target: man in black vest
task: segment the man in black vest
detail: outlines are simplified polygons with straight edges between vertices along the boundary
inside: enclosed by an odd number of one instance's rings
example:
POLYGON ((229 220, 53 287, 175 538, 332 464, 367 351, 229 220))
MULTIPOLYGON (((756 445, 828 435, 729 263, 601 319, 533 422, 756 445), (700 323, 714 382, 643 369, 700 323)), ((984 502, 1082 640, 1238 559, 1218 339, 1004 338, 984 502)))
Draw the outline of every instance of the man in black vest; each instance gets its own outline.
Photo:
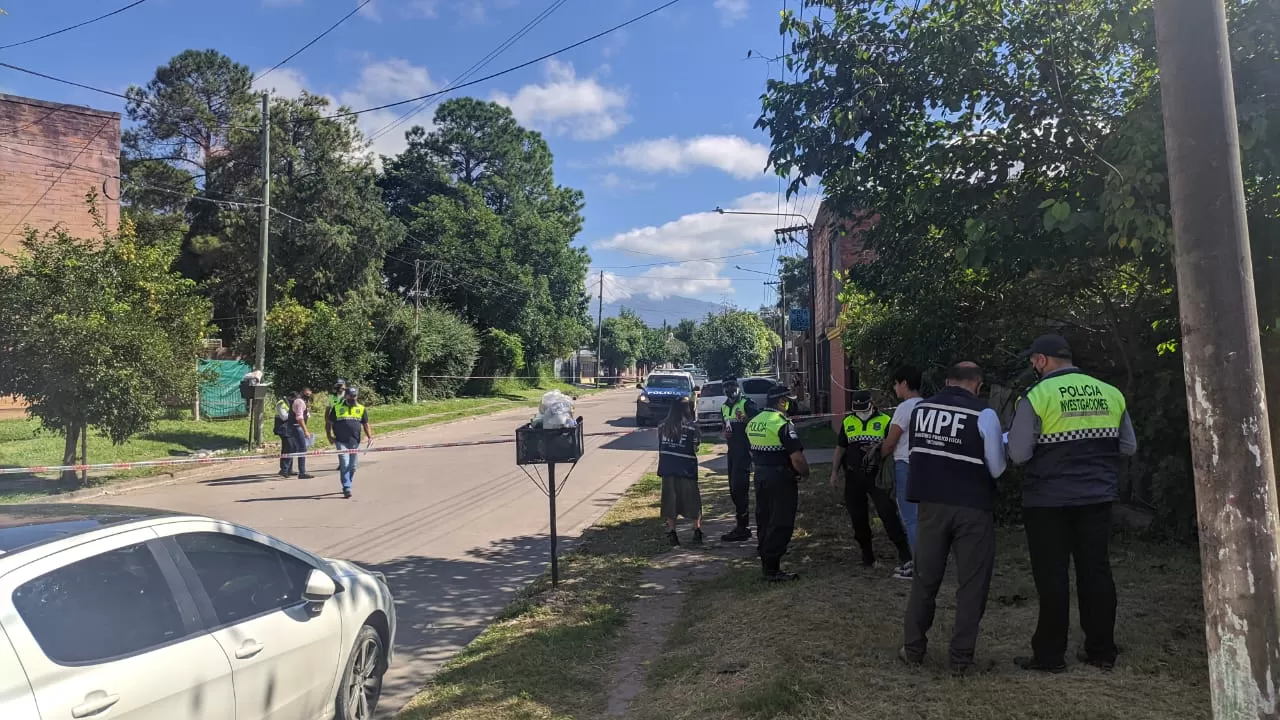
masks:
POLYGON ((946 569, 948 555, 954 552, 957 572, 956 621, 948 659, 953 673, 962 674, 973 664, 980 621, 984 613, 995 561, 995 535, 993 513, 996 480, 1006 468, 1000 419, 977 395, 982 383, 982 370, 973 362, 962 362, 950 368, 944 390, 918 404, 912 415, 909 433, 910 456, 907 501, 918 503, 918 531, 913 582, 904 623, 904 643, 898 657, 908 664, 920 664, 927 651, 927 634, 933 623, 937 597, 946 569))

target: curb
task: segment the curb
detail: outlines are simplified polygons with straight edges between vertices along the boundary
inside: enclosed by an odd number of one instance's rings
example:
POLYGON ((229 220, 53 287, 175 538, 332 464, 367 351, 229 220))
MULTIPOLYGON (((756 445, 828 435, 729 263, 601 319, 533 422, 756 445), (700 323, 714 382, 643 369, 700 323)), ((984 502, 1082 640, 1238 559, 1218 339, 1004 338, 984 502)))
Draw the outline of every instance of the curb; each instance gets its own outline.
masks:
MULTIPOLYGON (((218 470, 211 468, 205 468, 197 470, 159 473, 153 476, 76 490, 43 497, 39 497, 13 504, 17 505, 33 504, 73 503, 100 497, 121 495, 134 491, 155 488, 194 480, 219 474, 218 470)), ((517 407, 484 414, 475 415, 448 421, 399 430, 388 431, 384 436, 391 437, 428 428, 438 428, 528 411, 530 407, 517 407)), ((604 390, 579 398, 579 402, 595 397, 601 397, 611 394, 611 390, 604 390)), ((267 464, 269 461, 246 462, 245 468, 267 464)))

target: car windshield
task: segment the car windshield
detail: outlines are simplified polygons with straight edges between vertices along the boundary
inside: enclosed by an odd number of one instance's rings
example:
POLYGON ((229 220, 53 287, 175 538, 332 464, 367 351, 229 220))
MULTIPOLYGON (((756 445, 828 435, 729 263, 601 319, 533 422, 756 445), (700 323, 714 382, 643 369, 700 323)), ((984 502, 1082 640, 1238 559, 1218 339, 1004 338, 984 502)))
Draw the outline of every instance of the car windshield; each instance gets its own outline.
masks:
POLYGON ((701 393, 700 392, 701 397, 720 397, 724 395, 722 383, 709 383, 703 386, 701 393))
POLYGON ((650 376, 646 385, 649 388, 664 389, 677 389, 688 390, 690 387, 690 383, 687 377, 672 375, 665 375, 663 376, 650 376))

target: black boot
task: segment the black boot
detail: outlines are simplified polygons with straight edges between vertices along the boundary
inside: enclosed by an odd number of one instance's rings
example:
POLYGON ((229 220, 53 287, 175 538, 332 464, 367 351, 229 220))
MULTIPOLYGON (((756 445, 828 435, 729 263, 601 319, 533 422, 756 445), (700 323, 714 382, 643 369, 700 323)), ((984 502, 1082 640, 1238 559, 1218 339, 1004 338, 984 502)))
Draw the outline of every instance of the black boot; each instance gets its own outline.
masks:
POLYGON ((749 540, 753 537, 749 527, 742 525, 738 525, 735 529, 721 536, 721 540, 727 542, 741 542, 749 540))
POLYGON ((670 546, 680 546, 680 543, 677 532, 674 530, 670 530, 667 535, 670 546))
POLYGON ((873 567, 876 563, 876 558, 873 549, 869 546, 862 546, 862 565, 865 567, 873 567))
POLYGON ((701 545, 704 541, 704 536, 703 531, 699 528, 695 528, 693 535, 693 543, 701 545))

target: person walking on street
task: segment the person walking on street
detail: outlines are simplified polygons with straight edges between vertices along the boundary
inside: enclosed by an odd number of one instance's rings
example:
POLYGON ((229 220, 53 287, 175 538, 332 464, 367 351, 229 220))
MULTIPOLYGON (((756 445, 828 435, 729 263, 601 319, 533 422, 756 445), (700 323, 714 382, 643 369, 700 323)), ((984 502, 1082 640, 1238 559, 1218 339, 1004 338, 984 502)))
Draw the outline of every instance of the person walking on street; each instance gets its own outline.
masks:
POLYGON ((1118 650, 1114 638, 1117 598, 1109 560, 1112 503, 1118 498, 1118 482, 1124 456, 1133 455, 1138 445, 1124 396, 1117 388, 1084 373, 1072 363, 1072 353, 1064 337, 1047 334, 1036 339, 1026 353, 1039 379, 1018 402, 1007 442, 1008 455, 1014 463, 1027 465, 1022 494, 1023 510, 1033 575, 1039 599, 1039 618, 1031 643, 1033 656, 1017 660, 1025 670, 1063 672, 1069 631, 1069 564, 1074 559, 1080 623, 1086 638, 1077 655, 1078 661, 1106 669, 1114 667, 1118 650))
POLYGON ((755 403, 741 394, 738 378, 729 375, 722 380, 726 401, 722 408, 725 438, 728 446, 727 458, 730 493, 735 509, 736 528, 721 537, 722 541, 737 542, 750 540, 752 535, 749 527, 750 509, 750 493, 752 454, 746 435, 747 423, 760 411, 755 403))
POLYGON ((904 642, 898 657, 908 664, 920 664, 927 653, 927 635, 934 622, 937 595, 944 578, 949 555, 955 556, 957 584, 955 625, 949 652, 949 666, 954 674, 962 674, 973 664, 980 622, 984 614, 994 568, 996 547, 994 519, 995 481, 1006 468, 1000 421, 996 413, 978 398, 983 376, 978 364, 964 361, 950 368, 943 391, 917 403, 910 417, 907 444, 911 453, 906 499, 918 504, 919 519, 914 575, 904 620, 904 642))
POLYGON ((293 458, 289 456, 293 451, 288 426, 288 421, 292 405, 293 397, 277 399, 276 410, 273 425, 273 433, 279 437, 281 442, 281 456, 279 462, 279 476, 284 477, 291 477, 293 473, 293 458))
MULTIPOLYGON (((288 435, 291 453, 305 453, 309 446, 309 441, 312 436, 307 425, 309 417, 309 403, 312 397, 312 391, 305 387, 292 399, 285 429, 288 435)), ((306 456, 298 456, 297 461, 299 479, 311 479, 315 477, 306 472, 306 456)))
POLYGON ((360 447, 362 431, 370 445, 373 437, 370 427, 366 408, 358 402, 358 389, 354 386, 345 386, 342 402, 332 407, 333 421, 328 430, 328 438, 338 451, 352 451, 338 455, 339 473, 343 497, 349 499, 352 495, 352 486, 358 462, 358 451, 360 447))
MULTIPOLYGON (((333 425, 335 418, 335 409, 344 402, 345 396, 345 391, 348 386, 345 379, 339 378, 335 381, 330 401, 330 405, 325 411, 324 416, 326 437, 332 437, 333 433, 333 425)), ((339 473, 342 472, 341 456, 339 456, 339 473)))
POLYGON ((780 570, 780 562, 787 549, 793 533, 798 503, 798 480, 809 478, 809 468, 798 433, 786 414, 795 398, 784 386, 777 386, 767 394, 768 407, 749 421, 746 431, 755 468, 757 499, 756 517, 759 554, 765 580, 771 582, 784 582, 799 579, 797 574, 780 570))
POLYGON ((874 505, 887 535, 897 550, 899 563, 895 570, 895 576, 910 579, 912 568, 912 552, 896 504, 886 490, 875 484, 881 468, 881 448, 891 421, 890 416, 875 409, 869 390, 860 390, 853 393, 850 414, 843 418, 832 463, 830 482, 832 489, 837 488, 840 471, 845 471, 844 502, 851 521, 855 537, 862 550, 862 564, 867 567, 874 566, 876 560, 873 548, 868 499, 874 505))
MULTIPOLYGON (((900 402, 894 412, 881 452, 882 457, 888 459, 891 455, 894 468, 894 493, 897 506, 912 553, 916 553, 917 531, 917 504, 907 500, 907 486, 909 467, 908 431, 912 412, 921 399, 922 376, 919 370, 910 366, 904 366, 895 373, 893 380, 895 393, 900 402)), ((910 579, 911 568, 907 567, 898 575, 903 579, 910 579)))
POLYGON ((691 399, 685 397, 672 404, 665 419, 659 428, 659 451, 658 474, 661 479, 661 514, 666 522, 669 542, 673 546, 680 545, 676 527, 677 518, 681 516, 694 522, 693 543, 703 543, 701 498, 698 483, 698 468, 697 449, 701 440, 691 399))

